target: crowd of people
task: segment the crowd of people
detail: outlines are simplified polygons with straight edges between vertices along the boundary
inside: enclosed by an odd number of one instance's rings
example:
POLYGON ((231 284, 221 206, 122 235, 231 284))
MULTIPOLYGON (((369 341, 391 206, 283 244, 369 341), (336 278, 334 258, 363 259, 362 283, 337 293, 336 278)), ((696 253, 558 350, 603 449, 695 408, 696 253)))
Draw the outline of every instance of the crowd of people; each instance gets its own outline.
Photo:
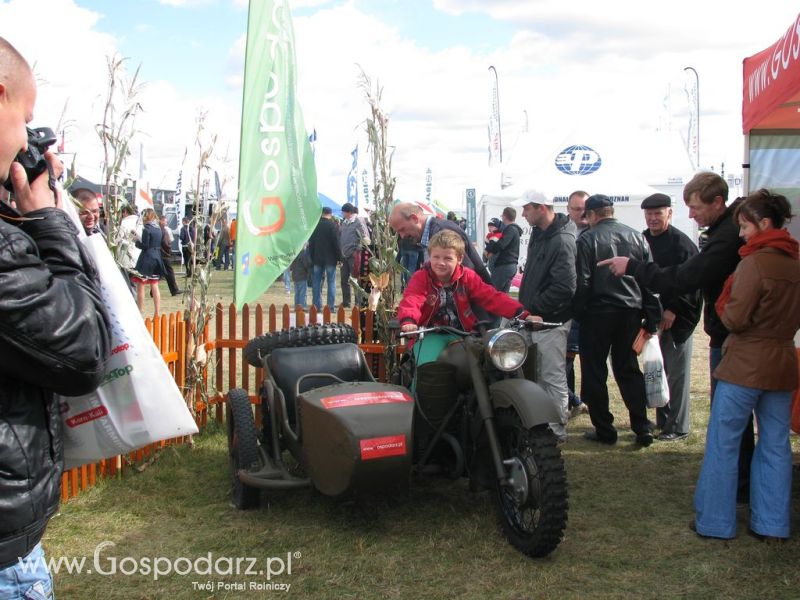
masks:
POLYGON ((487 284, 507 299, 510 263, 516 273, 520 239, 515 207, 506 207, 500 218, 490 219, 483 257, 492 268, 488 271, 461 228, 446 220, 426 215, 414 203, 400 203, 391 211, 390 224, 406 247, 420 254, 424 267, 410 279, 398 313, 405 331, 433 323, 469 327, 480 310, 558 323, 558 327, 533 333, 537 355, 537 379, 558 408, 562 419, 550 427, 563 444, 569 417, 588 411, 593 427, 584 437, 599 444, 617 444, 618 434, 610 408, 607 384, 609 359, 638 446, 651 446, 657 429, 660 442, 677 442, 690 436, 690 390, 692 338, 704 302, 704 328, 710 339, 709 354, 711 412, 705 456, 695 496, 696 520, 689 525, 699 536, 728 539, 736 535, 736 506, 750 504, 750 533, 760 539, 781 540, 789 536, 791 476, 790 414, 793 392, 798 384, 798 365, 793 339, 800 326, 800 266, 797 243, 783 227, 792 215, 785 197, 761 189, 728 205, 728 185, 717 173, 701 172, 685 186, 682 196, 691 216, 706 233, 702 249, 672 225, 672 198, 657 192, 642 201, 644 231, 635 230, 614 218, 614 202, 606 195, 575 191, 569 196, 566 215, 555 212, 553 199, 533 191, 524 193, 516 206, 532 229, 516 304, 486 293, 487 284), (638 341, 657 335, 669 389, 670 403, 656 410, 656 423, 648 419, 645 380, 638 361, 638 341), (581 394, 574 393, 574 355, 580 356, 581 394), (465 296, 474 300, 468 310, 454 299, 465 296), (754 442, 753 413, 758 424, 758 443, 754 442))

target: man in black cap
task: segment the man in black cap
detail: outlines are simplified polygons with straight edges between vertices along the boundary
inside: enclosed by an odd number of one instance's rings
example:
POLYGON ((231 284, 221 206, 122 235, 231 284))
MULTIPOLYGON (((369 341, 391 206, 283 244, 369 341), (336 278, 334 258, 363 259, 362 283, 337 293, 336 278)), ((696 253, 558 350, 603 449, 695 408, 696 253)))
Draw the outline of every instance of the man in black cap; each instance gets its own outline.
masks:
MULTIPOLYGON (((690 431, 689 401, 692 348, 692 334, 699 320, 702 303, 699 290, 688 291, 678 295, 673 289, 659 295, 663 313, 659 329, 659 340, 669 387, 670 401, 666 407, 656 409, 657 425, 661 430, 658 439, 662 441, 676 441, 686 438, 690 431)), ((644 211, 647 228, 643 233, 650 246, 654 262, 662 268, 680 265, 698 253, 697 247, 688 236, 670 224, 672 215, 671 198, 664 193, 656 193, 644 199, 641 206, 644 211)))
POLYGON ((644 378, 632 345, 644 321, 644 328, 651 333, 655 333, 661 318, 661 309, 656 297, 630 277, 618 279, 607 269, 597 267, 598 261, 617 256, 629 256, 645 262, 652 261, 648 244, 641 233, 615 220, 613 202, 606 195, 596 194, 586 200, 585 213, 590 229, 577 238, 577 287, 573 305, 575 318, 580 322, 580 350, 582 381, 582 399, 589 406, 590 416, 596 431, 586 432, 585 437, 592 441, 608 444, 617 443, 617 433, 609 407, 607 383, 608 372, 606 362, 610 353, 614 376, 629 412, 631 428, 636 435, 636 442, 643 447, 651 445, 653 437, 647 414, 644 378))

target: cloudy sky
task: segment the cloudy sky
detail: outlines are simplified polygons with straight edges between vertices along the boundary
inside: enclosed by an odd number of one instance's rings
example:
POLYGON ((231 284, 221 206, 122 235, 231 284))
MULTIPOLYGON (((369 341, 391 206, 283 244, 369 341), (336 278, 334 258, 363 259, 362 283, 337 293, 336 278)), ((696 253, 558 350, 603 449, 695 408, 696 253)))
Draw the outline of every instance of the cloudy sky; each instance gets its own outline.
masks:
MULTIPOLYGON (((739 173, 742 154, 741 113, 741 60, 776 41, 796 18, 799 6, 787 1, 674 0, 664 3, 621 0, 603 3, 581 0, 290 0, 296 35, 300 100, 308 129, 317 131, 316 153, 319 190, 340 203, 346 201, 346 178, 354 145, 359 144, 361 169, 367 166, 363 121, 369 112, 358 84, 360 67, 383 87, 383 106, 391 115, 389 138, 395 150, 396 198, 424 199, 426 170, 433 171, 433 197, 452 207, 460 207, 464 188, 494 185, 488 174, 489 65, 498 71, 504 159, 520 171, 522 161, 514 146, 527 124, 528 136, 543 148, 553 147, 569 132, 588 124, 603 127, 619 140, 638 130, 672 129, 685 135, 688 119, 686 65, 695 68, 700 78, 700 166, 739 173)), ((152 186, 173 188, 187 147, 186 170, 194 170, 195 118, 201 111, 207 114, 207 129, 218 137, 213 165, 227 181, 226 194, 235 193, 247 9, 245 0, 0 0, 0 32, 33 64, 40 86, 34 126, 65 124, 67 152, 74 153, 78 172, 89 179, 100 179, 101 148, 93 126, 101 120, 107 86, 107 56, 125 56, 129 73, 140 66, 142 113, 135 124, 140 132, 128 170, 137 175, 140 141, 152 186)))

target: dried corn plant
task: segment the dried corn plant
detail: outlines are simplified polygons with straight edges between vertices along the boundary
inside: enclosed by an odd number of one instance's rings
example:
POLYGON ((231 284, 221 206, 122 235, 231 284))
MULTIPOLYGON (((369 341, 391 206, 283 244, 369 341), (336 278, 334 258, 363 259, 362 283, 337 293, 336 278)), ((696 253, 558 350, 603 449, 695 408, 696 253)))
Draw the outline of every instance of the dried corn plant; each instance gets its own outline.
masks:
POLYGON ((377 82, 373 88, 372 80, 361 70, 360 87, 369 106, 370 114, 364 123, 368 141, 368 152, 371 160, 373 177, 372 196, 375 202, 375 209, 370 215, 372 231, 372 255, 369 260, 369 291, 351 280, 359 297, 368 296, 368 309, 375 311, 378 340, 385 345, 386 372, 390 375, 394 372, 396 361, 396 343, 388 322, 395 316, 397 300, 396 293, 396 275, 402 267, 398 262, 397 235, 389 225, 389 218, 394 202, 395 179, 392 175, 391 168, 394 149, 388 142, 389 115, 381 108, 382 89, 377 82))
POLYGON ((112 253, 119 262, 119 225, 122 219, 122 209, 126 202, 125 193, 127 186, 124 175, 127 160, 130 156, 131 141, 137 132, 135 125, 136 118, 143 108, 137 99, 144 85, 138 82, 139 66, 129 79, 126 75, 124 65, 126 58, 107 57, 108 89, 101 123, 95 126, 101 140, 103 149, 103 171, 105 220, 108 243, 112 253))
POLYGON ((183 315, 187 325, 187 354, 186 397, 191 413, 195 414, 194 398, 207 402, 208 394, 204 381, 208 366, 209 357, 205 349, 204 333, 211 316, 213 308, 209 294, 209 287, 214 269, 211 253, 211 235, 215 230, 216 223, 227 210, 225 203, 219 200, 211 216, 204 212, 208 192, 205 184, 211 171, 209 162, 213 154, 217 136, 209 133, 206 128, 207 113, 201 111, 196 118, 196 133, 195 144, 198 155, 195 177, 190 187, 190 193, 194 198, 192 219, 190 225, 195 230, 194 250, 191 256, 192 266, 192 275, 187 279, 186 290, 188 306, 183 315), (208 241, 205 234, 206 226, 209 231, 208 241))

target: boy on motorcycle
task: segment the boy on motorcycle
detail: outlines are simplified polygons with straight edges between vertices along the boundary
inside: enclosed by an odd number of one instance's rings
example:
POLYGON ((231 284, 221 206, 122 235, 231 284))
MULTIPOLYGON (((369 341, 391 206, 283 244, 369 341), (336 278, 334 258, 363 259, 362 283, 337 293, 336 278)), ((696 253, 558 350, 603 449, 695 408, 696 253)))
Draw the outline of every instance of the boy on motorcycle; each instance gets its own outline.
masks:
POLYGON ((430 238, 428 245, 430 261, 414 274, 410 280, 398 308, 398 317, 402 332, 409 332, 430 325, 445 325, 471 332, 478 320, 473 307, 479 307, 490 313, 508 318, 518 318, 541 323, 541 317, 530 315, 520 303, 505 293, 500 292, 485 282, 471 269, 461 265, 465 252, 464 242, 458 234, 449 230, 442 230, 430 238))

